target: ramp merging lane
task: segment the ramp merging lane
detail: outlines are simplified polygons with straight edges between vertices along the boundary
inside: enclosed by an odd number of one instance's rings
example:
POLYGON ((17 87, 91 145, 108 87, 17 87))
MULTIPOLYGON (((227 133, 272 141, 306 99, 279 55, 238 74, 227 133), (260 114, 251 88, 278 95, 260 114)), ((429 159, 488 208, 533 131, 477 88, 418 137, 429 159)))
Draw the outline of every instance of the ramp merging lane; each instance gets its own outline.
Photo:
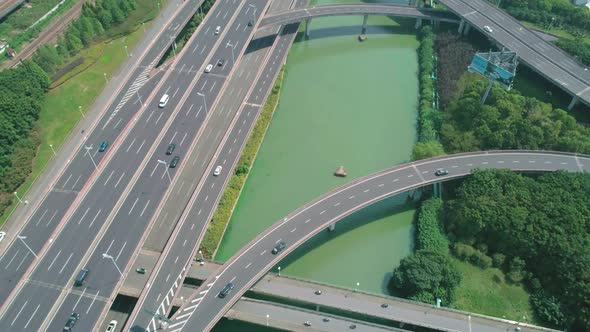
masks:
MULTIPOLYGON (((531 151, 488 151, 445 156, 401 165, 353 181, 328 193, 309 203, 280 220, 253 240, 228 261, 221 269, 202 284, 198 289, 173 316, 171 326, 175 324, 187 331, 210 331, 216 323, 243 294, 248 289, 284 257, 314 235, 354 212, 383 199, 406 191, 438 182, 467 176, 476 168, 509 169, 515 171, 531 171, 538 172, 562 170, 573 172, 590 171, 590 156, 555 152, 531 151), (221 289, 231 282, 235 285, 233 291, 223 299, 217 296, 221 289), (270 253, 274 246, 281 241, 286 242, 286 248, 277 255, 270 253), (449 170, 449 176, 437 177, 434 173, 439 167, 449 170)), ((463 331, 465 326, 446 326, 446 320, 432 322, 442 328, 463 331)))
POLYGON ((550 81, 554 82, 563 89, 586 103, 590 106, 590 71, 576 62, 572 57, 560 50, 554 45, 544 40, 506 13, 483 0, 439 0, 444 5, 484 33, 505 47, 517 53, 520 59, 526 63, 550 81), (482 28, 487 25, 492 28, 492 32, 488 33, 482 28))
MULTIPOLYGON (((136 99, 141 97, 145 98, 157 83, 156 79, 149 80, 149 74, 152 69, 171 43, 171 36, 175 36, 180 30, 179 28, 190 18, 196 9, 183 7, 187 6, 199 6, 203 0, 190 0, 184 5, 175 17, 171 19, 164 29, 156 34, 149 50, 145 51, 143 57, 137 64, 135 68, 108 108, 97 123, 95 129, 85 136, 85 142, 73 155, 61 172, 60 176, 48 191, 37 208, 28 219, 18 234, 22 239, 15 238, 0 258, 0 300, 3 312, 6 308, 7 301, 15 289, 20 289, 19 281, 31 267, 36 257, 41 255, 44 248, 59 230, 62 223, 62 219, 74 201, 80 197, 80 192, 85 190, 89 180, 95 173, 94 163, 100 165, 106 153, 97 153, 98 147, 104 139, 112 145, 119 137, 134 116, 140 110, 140 106, 136 99), (92 158, 87 154, 84 145, 92 147, 91 151, 92 158)), ((138 57, 143 51, 137 51, 138 57)))
MULTIPOLYGON (((195 73, 201 73, 207 59, 219 39, 214 36, 215 26, 227 24, 232 17, 225 9, 220 15, 205 20, 204 24, 183 54, 170 71, 169 78, 161 82, 161 87, 155 97, 146 101, 145 110, 141 117, 134 119, 133 128, 121 145, 113 148, 116 153, 96 180, 91 190, 83 199, 64 230, 60 233, 33 272, 26 285, 18 294, 0 321, 0 330, 21 329, 40 330, 51 319, 53 306, 60 306, 50 330, 61 329, 71 311, 76 310, 82 314, 77 326, 85 326, 91 331, 93 322, 101 311, 96 309, 102 305, 119 277, 116 260, 128 259, 149 219, 150 200, 154 200, 153 208, 169 184, 175 170, 161 165, 156 175, 157 159, 166 159, 164 152, 171 139, 177 144, 176 154, 184 151, 203 119, 206 109, 202 99, 193 97, 192 102, 197 102, 190 110, 181 112, 182 116, 173 121, 173 112, 180 103, 181 97, 194 80, 195 73), (87 250, 103 236, 96 250, 109 254, 113 257, 112 261, 100 260, 91 271, 87 280, 89 285, 70 291, 70 281, 80 268, 86 266, 87 250), (157 108, 158 98, 166 92, 170 95, 170 100, 164 109, 157 108), (153 144, 164 126, 170 128, 159 145, 153 144), (131 180, 139 175, 140 164, 148 162, 136 185, 131 188, 131 180), (158 148, 149 160, 145 158, 151 148, 158 148), (119 201, 126 190, 131 195, 124 201, 119 201), (112 223, 105 234, 104 226, 114 217, 112 223), (77 298, 74 302, 70 301, 75 294, 77 298), (120 209, 113 210, 118 202, 120 209)), ((221 86, 225 69, 218 70, 216 76, 207 76, 201 82, 200 89, 207 83, 207 96, 221 86)), ((217 7, 238 6, 238 0, 222 0, 217 7)), ((105 121, 105 128, 117 126, 119 122, 114 119, 105 121)), ((231 49, 219 48, 225 57, 231 49)), ((98 142, 90 152, 96 151, 98 142)), ((92 256, 88 266, 93 265, 92 256)))

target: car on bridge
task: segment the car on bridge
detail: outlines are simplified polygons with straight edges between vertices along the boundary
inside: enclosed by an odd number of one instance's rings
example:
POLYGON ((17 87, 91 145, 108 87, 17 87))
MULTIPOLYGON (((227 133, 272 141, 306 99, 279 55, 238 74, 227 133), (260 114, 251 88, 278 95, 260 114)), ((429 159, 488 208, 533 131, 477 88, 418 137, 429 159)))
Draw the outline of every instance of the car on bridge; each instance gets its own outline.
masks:
POLYGON ((443 168, 440 168, 436 170, 435 173, 436 176, 441 176, 448 175, 449 171, 443 168))
POLYGON ((222 166, 218 165, 215 169, 213 173, 214 176, 216 176, 220 175, 222 170, 222 166))
POLYGON ((286 247, 286 243, 283 241, 279 243, 272 249, 272 254, 276 255, 277 254, 281 251, 286 247))
POLYGON ((222 289, 218 296, 219 298, 223 298, 227 296, 233 289, 234 287, 233 283, 230 282, 222 289))
POLYGON ((70 316, 63 329, 63 332, 70 332, 75 325, 77 321, 78 321, 80 316, 78 313, 74 312, 70 315, 70 316))
POLYGON ((104 152, 108 146, 108 141, 104 140, 101 144, 99 148, 99 152, 104 152))
POLYGON ((490 27, 486 25, 482 28, 487 32, 490 33, 494 32, 492 31, 494 30, 490 27))

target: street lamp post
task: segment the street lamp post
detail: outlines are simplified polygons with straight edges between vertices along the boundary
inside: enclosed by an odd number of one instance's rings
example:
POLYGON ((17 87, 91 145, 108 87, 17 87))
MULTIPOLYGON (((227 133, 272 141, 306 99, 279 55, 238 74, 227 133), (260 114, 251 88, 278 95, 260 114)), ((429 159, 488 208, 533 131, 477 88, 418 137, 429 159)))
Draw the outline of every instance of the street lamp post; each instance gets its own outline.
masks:
POLYGON ((124 47, 127 57, 129 57, 128 49, 127 45, 124 45, 124 47))
POLYGON ((80 113, 82 116, 83 117, 85 117, 85 115, 82 111, 82 106, 78 106, 78 109, 80 113))
POLYGON ((95 168, 96 169, 97 169, 97 165, 94 160, 92 154, 91 155, 90 150, 94 147, 90 146, 86 146, 84 147, 86 150, 86 154, 88 154, 95 168))
POLYGON ((205 108, 205 112, 207 115, 208 111, 207 106, 206 99, 205 95, 202 93, 198 92, 197 94, 203 97, 204 104, 205 108))
POLYGON ((19 197, 17 192, 15 190, 14 194, 19 202, 22 204, 23 202, 21 198, 19 197))
POLYGON ((172 46, 174 57, 176 57, 176 51, 175 53, 176 48, 176 44, 174 38, 175 40, 175 36, 171 35, 170 37, 172 41, 172 46))
POLYGON ((119 273, 122 279, 123 275, 117 264, 112 255, 106 254, 108 253, 104 253, 103 252, 102 257, 106 259, 110 259, 113 263, 119 273))
POLYGON ((108 80, 107 75, 106 73, 103 73, 104 78, 106 83, 108 84, 108 80))
POLYGON ((268 314, 266 314, 266 326, 269 326, 269 319, 270 315, 268 314))
POLYGON ((24 240, 28 237, 24 236, 22 236, 18 235, 17 238, 20 239, 27 249, 37 258, 38 258, 38 257, 32 249, 28 246, 24 240))
POLYGON ((50 147, 54 155, 55 157, 56 155, 56 153, 53 147, 53 144, 49 144, 50 147))
POLYGON ((279 265, 278 270, 278 276, 280 277, 281 268, 279 265))
POLYGON ((234 45, 232 45, 232 44, 228 42, 226 45, 226 49, 227 47, 231 47, 232 55, 232 64, 235 65, 235 60, 234 49, 234 45))
POLYGON ((157 160, 157 161, 159 164, 163 164, 165 168, 165 173, 166 173, 168 177, 170 182, 172 182, 171 177, 168 171, 168 165, 165 161, 161 160, 157 160))
POLYGON ((354 291, 355 293, 360 285, 360 283, 358 282, 356 282, 356 288, 355 286, 354 291))

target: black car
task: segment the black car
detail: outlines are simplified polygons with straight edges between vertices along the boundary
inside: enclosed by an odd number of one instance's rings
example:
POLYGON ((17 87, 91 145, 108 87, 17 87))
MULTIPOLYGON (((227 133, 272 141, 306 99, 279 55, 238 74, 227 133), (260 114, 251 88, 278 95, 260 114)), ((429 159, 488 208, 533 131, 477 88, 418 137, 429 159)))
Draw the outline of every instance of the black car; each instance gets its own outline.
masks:
POLYGON ((253 25, 253 20, 249 20, 248 24, 246 24, 250 27, 254 26, 253 25))
POLYGON ((283 250, 286 246, 286 243, 284 242, 279 242, 272 250, 272 254, 276 254, 283 250))
POLYGON ((233 289, 234 287, 233 283, 230 282, 222 289, 218 296, 220 297, 218 298, 223 298, 227 296, 233 289))
POLYGON ((76 323, 79 319, 80 315, 77 313, 73 312, 70 316, 63 329, 63 332, 70 332, 76 323))
POLYGON ((170 143, 166 151, 166 155, 171 155, 175 148, 175 144, 174 143, 170 143))
POLYGON ((436 170, 435 173, 436 176, 441 176, 448 175, 449 171, 443 168, 440 168, 436 170))
POLYGON ((217 63, 217 66, 224 66, 225 62, 225 59, 219 59, 217 63))
POLYGON ((175 168, 177 165, 180 159, 180 157, 179 156, 175 156, 171 161, 169 167, 171 168, 175 168))
POLYGON ((99 152, 104 152, 108 146, 108 140, 107 142, 106 140, 102 142, 99 148, 99 152))

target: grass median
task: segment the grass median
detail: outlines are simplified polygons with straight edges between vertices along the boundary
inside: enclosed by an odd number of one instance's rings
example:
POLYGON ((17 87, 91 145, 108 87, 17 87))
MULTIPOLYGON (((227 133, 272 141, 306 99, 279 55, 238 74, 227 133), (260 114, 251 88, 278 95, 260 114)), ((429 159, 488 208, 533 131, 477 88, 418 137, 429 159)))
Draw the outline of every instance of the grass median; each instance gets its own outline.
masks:
MULTIPOLYGON (((33 163, 32 172, 27 179, 17 190, 18 194, 25 197, 27 192, 54 155, 50 145, 57 151, 80 120, 83 115, 79 111, 86 112, 103 90, 106 84, 104 73, 109 79, 126 60, 125 44, 131 51, 141 39, 144 33, 144 28, 148 29, 150 23, 145 23, 143 29, 141 23, 153 19, 158 12, 149 6, 156 6, 152 0, 138 0, 138 12, 130 15, 128 19, 136 22, 133 26, 130 22, 121 24, 128 26, 127 34, 122 34, 125 30, 117 29, 117 34, 120 38, 99 42, 88 48, 81 51, 76 57, 83 59, 81 63, 56 81, 52 82, 50 90, 47 94, 36 126, 41 142, 33 163)), ((0 227, 7 221, 19 201, 15 201, 12 205, 8 207, 0 217, 0 227)))
POLYGON ((233 174, 226 187, 212 219, 208 227, 200 248, 205 258, 211 260, 224 234, 240 195, 242 189, 247 179, 250 170, 264 138, 279 100, 281 88, 284 76, 284 67, 280 72, 272 90, 262 110, 251 135, 248 140, 233 174))

